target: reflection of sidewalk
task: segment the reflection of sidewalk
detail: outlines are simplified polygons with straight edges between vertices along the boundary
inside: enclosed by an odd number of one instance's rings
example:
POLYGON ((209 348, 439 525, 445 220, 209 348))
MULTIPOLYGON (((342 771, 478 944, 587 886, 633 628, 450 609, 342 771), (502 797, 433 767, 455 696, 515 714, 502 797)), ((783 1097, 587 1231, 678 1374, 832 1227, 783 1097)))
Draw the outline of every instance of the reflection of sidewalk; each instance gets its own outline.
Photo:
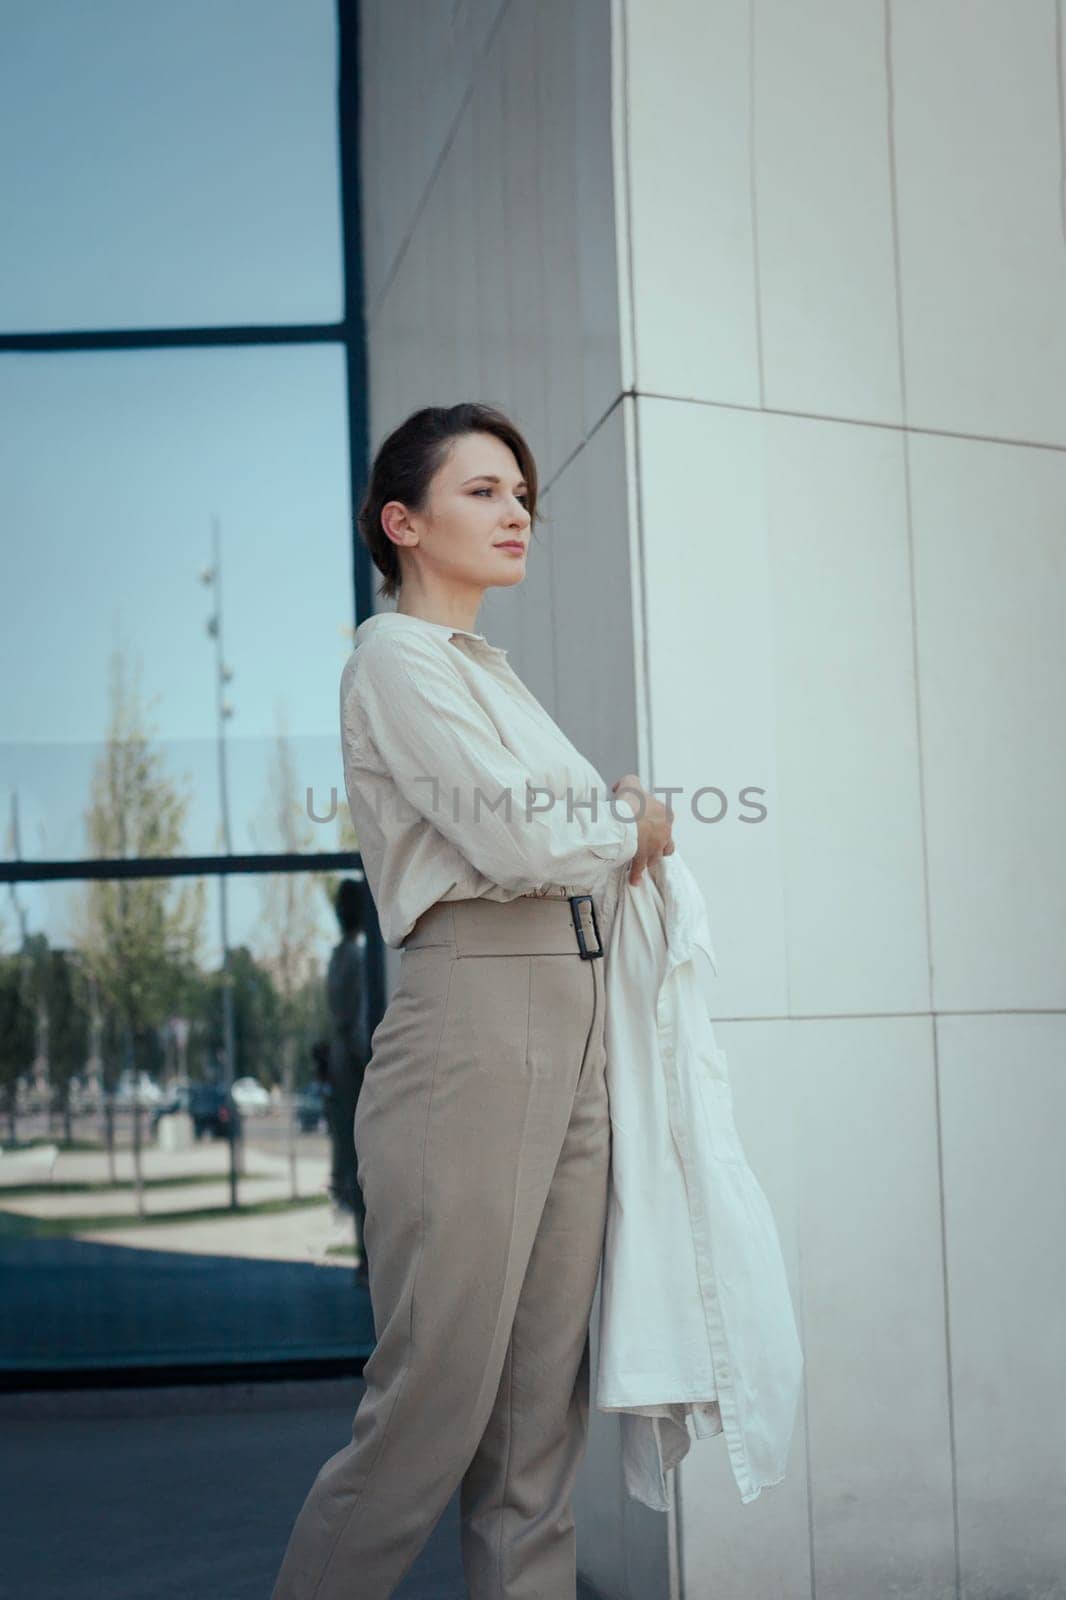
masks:
MULTIPOLYGON (((158 1221, 138 1220, 133 1187, 110 1188, 105 1151, 59 1152, 51 1182, 34 1183, 30 1193, 20 1193, 0 1182, 0 1210, 29 1218, 71 1222, 70 1238, 165 1251, 352 1266, 353 1256, 326 1255, 331 1244, 354 1242, 355 1231, 337 1233, 327 1201, 329 1162, 327 1155, 300 1152, 296 1164, 296 1202, 285 1208, 293 1199, 292 1172, 287 1154, 244 1143, 244 1171, 237 1190, 241 1205, 253 1208, 267 1201, 280 1208, 262 1213, 229 1211, 229 1148, 222 1140, 174 1152, 148 1146, 142 1156, 145 1213, 158 1221), (177 1212, 199 1212, 218 1209, 218 1217, 171 1217, 177 1212), (94 1185, 65 1192, 65 1185, 94 1185)), ((115 1155, 118 1180, 132 1183, 133 1154, 124 1150, 115 1155)))
MULTIPOLYGON (((317 1205, 304 1204, 287 1211, 247 1215, 233 1214, 187 1222, 180 1221, 102 1230, 79 1230, 77 1237, 86 1241, 197 1254, 342 1266, 352 1270, 354 1255, 326 1255, 327 1248, 339 1242, 328 1203, 317 1205)), ((355 1242, 355 1225, 353 1220, 350 1241, 346 1232, 343 1242, 355 1242)), ((249 1198, 261 1199, 259 1186, 251 1192, 249 1198)))
MULTIPOLYGON (((229 1147, 225 1140, 220 1139, 197 1143, 186 1149, 166 1150, 147 1144, 142 1153, 142 1172, 147 1181, 203 1176, 207 1180, 229 1181, 229 1147)), ((60 1150, 52 1175, 52 1184, 106 1184, 110 1177, 106 1151, 102 1150, 60 1150)), ((288 1156, 284 1151, 270 1150, 246 1139, 244 1143, 245 1170, 248 1174, 288 1176, 288 1156)), ((311 1193, 321 1183, 328 1169, 328 1156, 300 1151, 296 1163, 301 1194, 311 1193)), ((115 1172, 119 1183, 132 1183, 135 1175, 132 1151, 123 1147, 115 1152, 115 1172)), ((0 1200, 4 1194, 5 1169, 0 1165, 0 1200)), ((11 1182, 23 1181, 12 1173, 11 1182)))

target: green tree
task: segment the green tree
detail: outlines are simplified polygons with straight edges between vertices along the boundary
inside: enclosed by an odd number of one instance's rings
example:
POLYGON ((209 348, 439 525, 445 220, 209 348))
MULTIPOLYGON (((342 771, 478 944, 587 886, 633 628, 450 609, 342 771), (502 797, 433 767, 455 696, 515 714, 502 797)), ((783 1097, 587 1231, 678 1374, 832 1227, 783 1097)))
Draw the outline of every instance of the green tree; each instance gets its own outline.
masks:
MULTIPOLYGON (((114 1090, 121 1067, 130 1070, 136 1085, 156 1031, 190 994, 199 963, 205 900, 205 884, 162 877, 89 881, 75 913, 75 943, 85 967, 95 980, 103 1024, 102 1039, 107 1147, 114 1179, 114 1090)), ((190 797, 179 794, 168 774, 139 692, 120 650, 113 651, 110 662, 110 715, 106 737, 92 777, 90 802, 85 814, 88 853, 99 858, 169 858, 181 853, 190 797)), ((141 1106, 136 1093, 133 1099, 133 1146, 138 1212, 143 1215, 143 1177, 141 1167, 141 1106)))
POLYGON ((0 1090, 8 1120, 9 1138, 13 1144, 17 1138, 17 1093, 19 1080, 32 1064, 36 1045, 36 1024, 32 993, 27 977, 27 966, 21 954, 0 956, 0 1090))
MULTIPOLYGON (((278 1000, 271 975, 246 945, 230 947, 230 974, 233 987, 236 1046, 235 1076, 251 1075, 266 1085, 281 1081, 281 1060, 278 1043, 281 1024, 278 1000)), ((205 978, 200 1018, 200 1037, 207 1059, 217 1059, 223 1049, 222 973, 217 971, 205 978)))

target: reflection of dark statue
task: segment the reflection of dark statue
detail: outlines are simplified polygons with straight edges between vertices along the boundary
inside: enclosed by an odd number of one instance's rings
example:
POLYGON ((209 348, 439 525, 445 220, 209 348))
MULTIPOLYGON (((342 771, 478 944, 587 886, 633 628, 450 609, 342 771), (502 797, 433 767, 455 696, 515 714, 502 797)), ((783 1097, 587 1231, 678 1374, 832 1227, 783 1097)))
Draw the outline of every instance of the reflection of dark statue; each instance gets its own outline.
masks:
POLYGON ((327 1102, 332 1150, 331 1194, 335 1205, 355 1217, 363 1259, 359 1271, 366 1273, 366 1251, 363 1239, 365 1208, 357 1177, 354 1125, 356 1105, 369 1053, 368 1003, 365 922, 368 899, 366 885, 350 878, 340 882, 334 905, 343 936, 331 953, 327 976, 327 998, 332 1021, 329 1055, 331 1090, 327 1102))

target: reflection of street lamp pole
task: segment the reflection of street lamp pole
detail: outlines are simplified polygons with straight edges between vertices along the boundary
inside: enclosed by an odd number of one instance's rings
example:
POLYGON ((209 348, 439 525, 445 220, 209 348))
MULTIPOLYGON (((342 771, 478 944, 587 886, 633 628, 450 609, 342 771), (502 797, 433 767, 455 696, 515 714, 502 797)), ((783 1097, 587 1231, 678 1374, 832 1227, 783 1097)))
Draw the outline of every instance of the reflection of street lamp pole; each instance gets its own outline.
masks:
MULTIPOLYGON (((200 574, 205 587, 214 587, 215 609, 206 624, 206 633, 215 640, 216 675, 217 731, 220 801, 225 855, 233 855, 229 813, 225 733, 226 721, 235 713, 225 697, 225 685, 233 678, 233 671, 224 663, 220 538, 217 516, 212 516, 212 565, 200 574)), ((231 1092, 235 1076, 235 1030, 228 925, 228 876, 223 872, 219 877, 220 931, 222 950, 223 1029, 223 1052, 225 1085, 231 1092)), ((238 1208, 237 1182, 239 1167, 238 1140, 243 1137, 237 1121, 230 1135, 230 1202, 232 1210, 238 1208)))

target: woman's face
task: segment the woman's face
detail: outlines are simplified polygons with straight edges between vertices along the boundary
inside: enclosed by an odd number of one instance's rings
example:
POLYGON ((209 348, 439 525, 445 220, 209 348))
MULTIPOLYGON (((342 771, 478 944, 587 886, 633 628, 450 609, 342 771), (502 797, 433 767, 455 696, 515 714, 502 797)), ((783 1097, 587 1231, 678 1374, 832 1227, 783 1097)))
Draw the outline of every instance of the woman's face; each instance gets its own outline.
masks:
POLYGON ((512 450, 494 435, 480 432, 459 436, 431 481, 426 512, 408 514, 399 502, 389 502, 382 512, 383 526, 400 536, 405 587, 410 572, 420 586, 475 590, 518 583, 524 578, 531 524, 527 504, 527 488, 512 450))

